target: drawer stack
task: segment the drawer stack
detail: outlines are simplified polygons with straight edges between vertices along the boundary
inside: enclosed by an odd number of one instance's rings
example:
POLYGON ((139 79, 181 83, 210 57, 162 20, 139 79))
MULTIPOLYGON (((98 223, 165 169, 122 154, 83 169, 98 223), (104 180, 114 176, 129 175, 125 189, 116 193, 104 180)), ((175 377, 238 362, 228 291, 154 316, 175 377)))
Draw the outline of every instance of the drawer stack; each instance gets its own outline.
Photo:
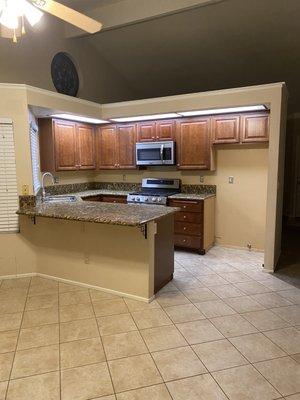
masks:
POLYGON ((176 207, 180 208, 182 210, 175 214, 175 218, 174 231, 175 235, 174 238, 174 242, 176 247, 187 248, 197 250, 201 254, 205 253, 203 242, 204 213, 204 200, 177 200, 169 199, 169 206, 176 207))

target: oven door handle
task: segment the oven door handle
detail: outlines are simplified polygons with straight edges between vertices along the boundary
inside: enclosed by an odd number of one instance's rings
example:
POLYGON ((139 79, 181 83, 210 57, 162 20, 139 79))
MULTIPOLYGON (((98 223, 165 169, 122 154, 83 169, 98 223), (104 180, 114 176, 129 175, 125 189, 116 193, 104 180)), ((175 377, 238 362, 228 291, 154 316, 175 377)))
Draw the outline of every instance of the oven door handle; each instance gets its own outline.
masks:
POLYGON ((161 162, 163 163, 164 162, 163 157, 164 146, 162 143, 160 150, 160 154, 161 162))

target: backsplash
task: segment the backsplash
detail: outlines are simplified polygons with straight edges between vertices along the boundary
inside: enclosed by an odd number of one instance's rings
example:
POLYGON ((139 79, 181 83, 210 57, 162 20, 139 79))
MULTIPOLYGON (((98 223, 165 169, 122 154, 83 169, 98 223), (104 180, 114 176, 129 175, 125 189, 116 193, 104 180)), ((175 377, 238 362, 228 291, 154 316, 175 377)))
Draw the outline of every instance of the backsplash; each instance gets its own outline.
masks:
POLYGON ((216 194, 216 185, 189 185, 183 184, 181 187, 181 189, 182 193, 197 194, 216 194))

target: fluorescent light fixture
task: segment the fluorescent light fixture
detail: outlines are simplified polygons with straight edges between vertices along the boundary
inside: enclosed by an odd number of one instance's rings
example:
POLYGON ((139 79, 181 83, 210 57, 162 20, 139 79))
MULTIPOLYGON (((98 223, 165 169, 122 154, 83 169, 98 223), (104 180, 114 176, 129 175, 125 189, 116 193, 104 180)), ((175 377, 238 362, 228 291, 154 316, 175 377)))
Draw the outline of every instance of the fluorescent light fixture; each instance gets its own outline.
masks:
POLYGON ((162 119, 175 118, 180 116, 179 114, 175 113, 167 113, 163 114, 150 115, 140 116, 123 117, 117 118, 110 118, 111 121, 118 122, 125 122, 144 121, 158 119, 162 119))
POLYGON ((71 120, 73 121, 84 122, 94 124, 104 124, 109 122, 109 121, 98 119, 87 117, 69 114, 65 114, 61 113, 63 114, 54 114, 50 116, 56 118, 71 120))
POLYGON ((198 110, 194 111, 178 112, 179 115, 184 116, 196 116, 207 115, 222 114, 229 113, 246 112, 259 111, 263 111, 267 110, 267 106, 260 104, 262 105, 246 106, 235 107, 225 108, 214 109, 198 110))

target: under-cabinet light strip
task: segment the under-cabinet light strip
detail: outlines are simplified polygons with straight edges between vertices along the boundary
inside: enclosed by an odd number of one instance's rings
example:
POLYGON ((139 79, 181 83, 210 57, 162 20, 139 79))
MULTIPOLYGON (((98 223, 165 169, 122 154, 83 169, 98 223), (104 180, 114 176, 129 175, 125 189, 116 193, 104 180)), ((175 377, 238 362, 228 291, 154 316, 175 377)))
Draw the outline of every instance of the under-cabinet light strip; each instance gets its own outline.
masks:
POLYGON ((109 120, 116 122, 127 122, 144 121, 157 119, 161 119, 176 118, 180 117, 180 115, 176 113, 167 113, 163 114, 150 115, 140 116, 124 117, 116 118, 112 118, 109 120))
POLYGON ((221 114, 230 113, 245 112, 260 111, 264 111, 268 108, 264 105, 255 105, 253 106, 245 106, 235 107, 225 108, 211 109, 201 110, 189 111, 179 112, 177 113, 181 116, 191 116, 210 115, 221 114))

